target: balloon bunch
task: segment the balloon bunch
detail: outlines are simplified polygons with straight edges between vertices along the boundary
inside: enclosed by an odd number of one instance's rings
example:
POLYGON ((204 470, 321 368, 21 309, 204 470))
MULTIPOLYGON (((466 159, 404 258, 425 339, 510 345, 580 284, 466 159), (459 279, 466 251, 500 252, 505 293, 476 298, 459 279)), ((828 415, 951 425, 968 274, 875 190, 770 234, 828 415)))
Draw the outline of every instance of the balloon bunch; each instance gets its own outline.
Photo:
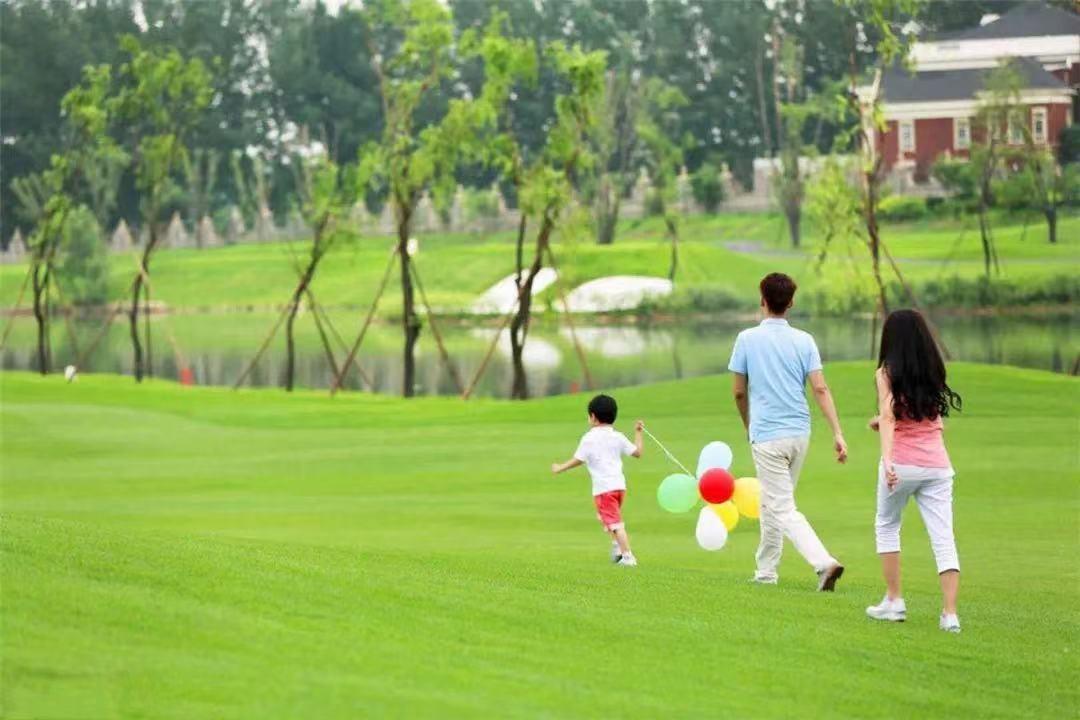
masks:
MULTIPOLYGON (((741 517, 756 519, 760 513, 760 482, 754 477, 735 478, 730 471, 734 455, 726 443, 715 441, 705 445, 700 454, 695 477, 686 472, 670 475, 663 480, 657 490, 657 499, 663 509, 673 513, 685 513, 694 508, 700 499, 705 503, 699 514, 695 535, 698 543, 704 550, 718 551, 726 544, 729 532, 735 528, 741 517)), ((661 445, 662 449, 681 467, 680 463, 661 445)))

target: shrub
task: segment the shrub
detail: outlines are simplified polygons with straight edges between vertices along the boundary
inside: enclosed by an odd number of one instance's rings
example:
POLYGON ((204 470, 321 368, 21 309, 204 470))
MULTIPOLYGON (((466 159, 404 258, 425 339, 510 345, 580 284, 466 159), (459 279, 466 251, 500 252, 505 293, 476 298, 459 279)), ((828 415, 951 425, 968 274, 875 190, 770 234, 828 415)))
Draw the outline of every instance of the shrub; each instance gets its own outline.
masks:
POLYGON ((68 300, 77 304, 102 304, 108 299, 108 252, 105 241, 93 213, 86 206, 79 206, 67 216, 63 231, 62 250, 57 270, 58 278, 68 300))
POLYGON ((1059 137, 1058 160, 1063 166, 1072 163, 1080 163, 1080 125, 1074 124, 1065 129, 1060 133, 1059 137))
POLYGON ((934 163, 931 172, 932 176, 952 195, 958 198, 971 199, 976 197, 978 181, 972 163, 962 160, 949 159, 942 157, 934 163))
POLYGON ((725 198, 721 171, 715 162, 705 161, 691 177, 691 184, 694 198, 707 213, 715 213, 725 198))
POLYGON ((495 218, 498 214, 499 206, 496 194, 497 190, 467 188, 465 192, 465 214, 467 219, 471 220, 495 218))
POLYGON ((646 194, 644 211, 647 217, 662 216, 665 206, 664 199, 660 191, 655 189, 650 191, 646 194))
POLYGON ((911 221, 925 218, 928 213, 926 202, 924 198, 897 195, 887 197, 880 201, 878 209, 879 219, 895 222, 911 221))

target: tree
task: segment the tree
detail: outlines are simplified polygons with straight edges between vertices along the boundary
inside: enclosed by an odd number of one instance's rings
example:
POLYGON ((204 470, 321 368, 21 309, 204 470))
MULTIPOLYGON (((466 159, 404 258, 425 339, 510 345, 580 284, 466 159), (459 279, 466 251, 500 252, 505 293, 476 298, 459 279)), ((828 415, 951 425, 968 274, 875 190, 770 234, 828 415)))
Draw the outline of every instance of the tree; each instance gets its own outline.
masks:
POLYGON ((312 232, 312 239, 306 259, 298 266, 299 280, 293 292, 288 306, 286 325, 286 390, 292 392, 294 385, 295 351, 294 328, 296 316, 302 302, 307 298, 313 310, 318 312, 309 289, 320 263, 344 231, 337 224, 343 212, 351 205, 350 200, 353 191, 348 185, 338 168, 332 161, 317 157, 308 159, 297 158, 292 164, 297 170, 298 175, 296 185, 301 194, 303 216, 312 232))
POLYGON ((78 206, 68 214, 63 230, 56 272, 58 285, 63 287, 66 299, 76 304, 89 305, 102 304, 107 300, 109 271, 108 250, 95 214, 86 206, 78 206))
POLYGON ((998 259, 994 243, 990 215, 990 209, 993 204, 993 181, 1001 166, 1006 145, 1003 141, 1003 133, 1012 133, 1014 127, 1022 121, 1020 94, 1023 84, 1022 75, 1011 62, 1005 60, 985 76, 983 98, 976 116, 976 131, 970 157, 977 183, 978 213, 985 274, 989 279, 992 269, 999 271, 998 259))
POLYGON ((525 400, 530 395, 523 359, 530 324, 534 282, 545 264, 553 265, 552 236, 562 226, 573 195, 573 179, 580 170, 589 170, 593 160, 586 141, 595 127, 595 104, 602 95, 606 56, 600 51, 586 52, 576 46, 569 48, 560 42, 554 42, 544 51, 566 89, 555 98, 555 121, 543 150, 530 161, 525 155, 519 141, 511 129, 505 130, 495 144, 501 150, 503 168, 516 187, 521 211, 521 218, 517 235, 515 285, 517 292, 516 310, 510 324, 510 334, 513 376, 511 397, 525 400), (530 221, 536 225, 532 241, 532 258, 526 267, 524 260, 526 237, 530 221))
POLYGON ((456 187, 455 172, 468 145, 482 127, 495 121, 487 109, 465 97, 453 97, 443 104, 438 101, 445 82, 453 76, 458 63, 452 18, 441 0, 384 0, 365 6, 364 12, 368 27, 369 53, 378 82, 383 114, 383 131, 380 141, 368 143, 360 149, 358 189, 362 192, 387 193, 394 212, 402 294, 403 360, 403 396, 413 397, 415 380, 415 346, 422 328, 416 308, 411 258, 414 251, 410 243, 413 218, 422 195, 429 190, 438 195, 451 195, 456 187), (424 103, 434 103, 433 118, 425 127, 418 124, 424 103))
POLYGON ((887 293, 881 271, 882 244, 878 219, 878 207, 881 197, 881 184, 884 174, 883 154, 878 146, 878 134, 886 129, 881 103, 880 88, 883 68, 906 61, 913 37, 904 33, 902 27, 917 14, 924 0, 836 0, 853 11, 853 17, 865 17, 865 24, 876 33, 877 64, 869 90, 861 95, 858 91, 856 54, 861 23, 851 25, 849 107, 857 121, 851 131, 840 133, 837 138, 839 147, 848 146, 852 135, 860 156, 860 172, 862 195, 861 211, 871 255, 871 268, 878 294, 878 310, 884 316, 888 311, 887 293))
POLYGON ((603 94, 598 99, 594 115, 596 119, 590 139, 596 162, 586 184, 586 193, 592 204, 597 243, 603 245, 613 244, 623 198, 631 191, 637 175, 633 162, 638 144, 637 128, 642 100, 642 78, 626 65, 608 68, 603 94))
MULTIPOLYGON (((211 98, 210 75, 199 59, 187 60, 176 50, 163 51, 145 48, 135 36, 126 36, 120 40, 128 59, 117 69, 111 94, 99 110, 123 130, 125 141, 134 160, 136 184, 141 194, 141 214, 148 238, 141 254, 138 269, 132 284, 129 323, 134 356, 135 379, 139 382, 150 368, 149 296, 150 260, 162 236, 161 211, 174 173, 180 170, 187 152, 185 144, 188 135, 198 123, 211 98), (146 359, 138 326, 140 296, 146 304, 146 359)), ((106 66, 101 70, 107 76, 111 74, 106 66)))
POLYGON ((635 129, 643 150, 643 159, 671 245, 671 252, 668 278, 674 281, 678 267, 679 214, 674 207, 677 175, 684 162, 683 148, 677 140, 679 118, 678 111, 688 103, 687 99, 681 91, 657 78, 650 78, 644 83, 642 109, 635 129))

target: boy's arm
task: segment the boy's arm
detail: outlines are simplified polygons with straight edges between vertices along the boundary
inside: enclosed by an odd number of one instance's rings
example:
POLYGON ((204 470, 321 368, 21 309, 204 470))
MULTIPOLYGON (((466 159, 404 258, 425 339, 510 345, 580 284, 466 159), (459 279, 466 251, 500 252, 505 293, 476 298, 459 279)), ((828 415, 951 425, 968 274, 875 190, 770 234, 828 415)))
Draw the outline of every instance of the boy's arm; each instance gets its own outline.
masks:
POLYGON ((749 405, 747 389, 747 375, 743 373, 733 372, 733 394, 734 400, 747 433, 749 433, 749 405))
POLYGON ((847 458, 847 448, 838 417, 833 398, 821 370, 814 370, 809 373, 809 378, 815 399, 832 430, 834 438, 834 446, 837 456, 837 461, 841 463, 845 462, 847 458))
POLYGON ((553 463, 551 469, 553 474, 558 474, 567 470, 578 467, 584 464, 583 462, 575 457, 563 463, 553 463))
POLYGON ((634 450, 631 454, 633 457, 638 458, 642 457, 644 444, 643 439, 644 422, 638 419, 635 423, 634 450))

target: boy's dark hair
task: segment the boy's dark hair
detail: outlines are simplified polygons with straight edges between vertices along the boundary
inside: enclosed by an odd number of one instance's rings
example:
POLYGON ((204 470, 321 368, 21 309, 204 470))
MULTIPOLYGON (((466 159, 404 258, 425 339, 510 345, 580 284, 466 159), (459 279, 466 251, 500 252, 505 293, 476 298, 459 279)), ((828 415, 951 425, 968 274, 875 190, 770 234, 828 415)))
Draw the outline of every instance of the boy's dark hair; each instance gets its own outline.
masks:
POLYGON ((607 395, 601 394, 594 397, 588 404, 588 413, 594 416, 600 423, 607 424, 613 424, 617 416, 617 405, 615 399, 607 395))
POLYGON ((793 279, 784 273, 770 273, 762 279, 759 286, 761 295, 771 313, 778 315, 783 314, 790 306, 797 287, 793 279))

